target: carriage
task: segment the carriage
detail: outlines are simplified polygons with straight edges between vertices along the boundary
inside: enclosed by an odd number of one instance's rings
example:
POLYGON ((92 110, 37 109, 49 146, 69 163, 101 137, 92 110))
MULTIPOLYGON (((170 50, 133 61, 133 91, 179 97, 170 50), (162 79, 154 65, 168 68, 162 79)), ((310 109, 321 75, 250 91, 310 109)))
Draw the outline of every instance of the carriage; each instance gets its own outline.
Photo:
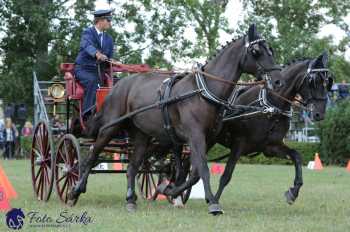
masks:
MULTIPOLYGON (((64 75, 64 81, 55 78, 50 81, 38 81, 35 71, 33 74, 34 96, 34 115, 35 127, 33 137, 31 153, 31 174, 34 193, 38 201, 49 201, 54 185, 59 199, 66 205, 69 191, 79 179, 79 165, 90 146, 95 143, 93 139, 81 137, 74 131, 74 127, 85 128, 82 116, 82 105, 84 90, 74 76, 74 63, 62 63, 59 68, 64 75)), ((147 155, 137 175, 137 184, 141 197, 147 200, 156 200, 158 196, 157 186, 164 182, 171 183, 175 181, 176 171, 174 157, 172 153, 166 155, 158 153, 156 149, 147 155)), ((103 149, 102 158, 98 159, 95 168, 89 173, 93 174, 102 173, 127 173, 128 156, 133 153, 133 143, 129 139, 126 133, 122 133, 115 138, 103 149), (108 168, 108 164, 118 164, 119 169, 108 168)), ((149 66, 143 65, 111 64, 105 73, 101 75, 103 86, 98 89, 96 95, 96 110, 100 110, 105 98, 118 78, 113 77, 118 73, 132 73, 147 72, 151 70, 149 66)), ((190 152, 187 146, 183 146, 181 160, 189 172, 190 165, 189 156, 190 152)), ((180 196, 183 204, 189 199, 191 187, 180 196)), ((169 203, 174 203, 174 199, 167 197, 169 203)), ((158 146, 155 140, 154 147, 158 146)))

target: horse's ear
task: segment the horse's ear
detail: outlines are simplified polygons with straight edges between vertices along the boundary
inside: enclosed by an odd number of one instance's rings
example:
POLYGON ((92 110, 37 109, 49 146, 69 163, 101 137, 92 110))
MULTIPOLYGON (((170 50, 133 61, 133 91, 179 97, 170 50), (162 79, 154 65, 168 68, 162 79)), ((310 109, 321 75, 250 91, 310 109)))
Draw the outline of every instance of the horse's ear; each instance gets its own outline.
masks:
POLYGON ((327 50, 326 52, 325 50, 322 54, 322 59, 323 67, 327 67, 328 65, 329 58, 327 50))
POLYGON ((251 24, 248 30, 248 36, 249 42, 251 42, 255 40, 256 40, 256 39, 258 36, 255 22, 254 24, 251 24))
POLYGON ((328 56, 327 52, 323 52, 315 61, 313 65, 314 68, 323 68, 327 66, 328 62, 328 56))

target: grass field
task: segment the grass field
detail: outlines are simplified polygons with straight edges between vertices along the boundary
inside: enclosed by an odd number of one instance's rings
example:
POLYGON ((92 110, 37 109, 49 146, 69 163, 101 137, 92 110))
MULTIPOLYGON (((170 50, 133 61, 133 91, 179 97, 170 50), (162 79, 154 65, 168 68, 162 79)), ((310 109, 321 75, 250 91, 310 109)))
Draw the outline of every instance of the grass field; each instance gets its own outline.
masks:
MULTIPOLYGON (((68 214, 81 215, 85 210, 94 222, 87 225, 73 224, 67 227, 55 228, 39 228, 31 227, 27 215, 23 228, 19 231, 184 231, 188 232, 193 231, 257 231, 261 232, 284 231, 303 232, 310 231, 336 231, 343 232, 350 231, 350 173, 346 172, 344 168, 327 167, 321 172, 304 169, 304 185, 301 191, 299 198, 294 205, 290 206, 286 203, 283 194, 292 184, 294 176, 294 168, 290 166, 238 165, 233 180, 227 188, 221 199, 221 204, 226 212, 223 216, 215 217, 207 214, 207 206, 204 200, 189 200, 185 208, 181 209, 174 208, 165 201, 149 202, 139 199, 137 214, 128 214, 125 208, 126 179, 124 175, 107 174, 91 175, 86 194, 82 194, 77 204, 73 209, 62 205, 54 192, 48 203, 39 202, 34 198, 30 179, 29 162, 25 160, 11 161, 5 161, 1 160, 1 164, 19 195, 18 199, 11 201, 11 206, 24 209, 25 214, 31 211, 37 211, 56 219, 62 211, 67 210, 68 214)), ((0 225, 0 231, 7 231, 4 213, 0 225)), ((219 176, 212 176, 212 185, 216 191, 219 176)))

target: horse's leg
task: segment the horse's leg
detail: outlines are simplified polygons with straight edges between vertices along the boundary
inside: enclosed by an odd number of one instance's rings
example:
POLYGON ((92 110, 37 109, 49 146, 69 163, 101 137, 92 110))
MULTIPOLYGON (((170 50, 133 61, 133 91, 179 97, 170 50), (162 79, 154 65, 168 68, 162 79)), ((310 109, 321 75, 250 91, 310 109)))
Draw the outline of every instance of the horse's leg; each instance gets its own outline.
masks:
MULTIPOLYGON (((188 175, 190 171, 190 164, 189 159, 187 161, 187 157, 183 157, 182 151, 184 147, 180 146, 175 149, 174 150, 176 175, 175 176, 175 187, 179 187, 180 186, 186 182, 186 178, 188 175)), ((180 195, 174 195, 174 206, 177 207, 184 207, 183 203, 182 198, 181 196, 182 192, 179 192, 180 195)), ((193 179, 193 182, 197 182, 199 179, 199 177, 193 179)), ((193 185, 189 185, 187 186, 191 186, 193 185)))
POLYGON ((68 203, 69 205, 73 205, 74 203, 78 198, 81 193, 85 193, 86 191, 86 187, 89 174, 91 170, 96 164, 98 157, 99 154, 107 144, 108 144, 116 130, 116 127, 111 127, 99 133, 94 145, 90 147, 90 149, 88 155, 86 159, 82 160, 79 166, 80 175, 80 179, 69 193, 68 196, 68 203))
POLYGON ((197 173, 194 167, 191 172, 188 180, 184 182, 180 185, 175 187, 169 186, 168 184, 164 183, 160 184, 157 188, 157 192, 158 191, 163 194, 175 197, 182 193, 185 190, 192 186, 198 182, 200 178, 197 173))
POLYGON ((134 140, 134 150, 133 154, 129 157, 129 162, 127 170, 127 193, 126 200, 127 202, 126 207, 129 212, 134 212, 136 209, 136 204, 137 196, 135 192, 135 178, 138 172, 143 160, 148 145, 149 139, 146 135, 141 132, 136 132, 134 140))
POLYGON ((290 148, 283 144, 277 144, 279 145, 274 145, 268 146, 265 152, 269 154, 274 154, 282 158, 286 158, 290 157, 294 164, 295 168, 295 173, 294 186, 292 187, 287 191, 285 193, 286 200, 288 204, 293 204, 297 198, 299 193, 299 191, 303 184, 302 171, 302 159, 300 153, 295 150, 290 148))
POLYGON ((210 184, 210 174, 207 162, 206 155, 206 138, 204 134, 200 131, 196 131, 191 134, 190 138, 191 158, 192 166, 196 168, 196 169, 203 182, 205 192, 205 196, 206 200, 209 204, 209 213, 214 214, 212 215, 222 214, 223 212, 220 205, 219 205, 212 192, 210 184))
POLYGON ((218 190, 215 196, 215 198, 216 198, 218 202, 220 198, 223 191, 225 187, 230 181, 237 162, 240 157, 242 149, 241 146, 241 144, 235 144, 231 149, 231 153, 228 161, 225 167, 225 168, 223 175, 220 177, 220 181, 218 190))
MULTIPOLYGON (((205 196, 206 200, 209 204, 209 213, 214 214, 212 215, 222 214, 223 212, 220 206, 214 196, 211 190, 210 181, 210 175, 208 166, 206 158, 206 136, 202 131, 198 130, 193 130, 189 135, 190 140, 189 141, 190 146, 191 150, 191 163, 194 170, 194 174, 198 173, 204 184, 205 196)), ((173 195, 177 195, 183 191, 182 186, 179 188, 174 188, 177 190, 173 190, 173 195)), ((183 186, 188 187, 188 182, 194 183, 195 176, 188 181, 183 186)))
POLYGON ((179 186, 185 182, 186 181, 186 177, 188 173, 185 172, 185 168, 189 168, 188 167, 184 167, 182 163, 182 146, 179 146, 174 149, 174 150, 176 174, 175 177, 175 186, 179 186))
POLYGON ((222 214, 223 212, 220 206, 212 193, 210 185, 210 176, 206 158, 206 142, 205 135, 200 132, 194 132, 189 137, 191 138, 189 143, 191 150, 191 162, 193 170, 192 170, 190 178, 186 182, 179 186, 174 188, 170 188, 165 185, 158 186, 158 190, 162 193, 173 196, 177 196, 185 190, 194 184, 199 180, 199 176, 202 180, 204 185, 205 195, 206 200, 209 204, 209 213, 214 214, 212 215, 222 214), (199 175, 198 177, 197 172, 199 175))

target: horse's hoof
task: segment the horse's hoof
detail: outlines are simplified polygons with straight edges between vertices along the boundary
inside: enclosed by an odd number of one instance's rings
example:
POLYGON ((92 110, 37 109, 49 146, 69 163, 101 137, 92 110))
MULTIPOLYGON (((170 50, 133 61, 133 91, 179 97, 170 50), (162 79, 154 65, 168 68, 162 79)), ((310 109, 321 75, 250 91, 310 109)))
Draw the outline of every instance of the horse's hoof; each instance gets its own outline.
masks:
POLYGON ((130 213, 135 213, 136 211, 137 205, 134 203, 127 203, 126 206, 127 211, 130 213))
POLYGON ((76 206, 74 205, 77 203, 77 199, 68 199, 67 201, 67 205, 70 207, 76 206))
POLYGON ((291 205, 295 202, 296 198, 290 189, 287 191, 286 191, 284 195, 285 195, 287 203, 290 205, 291 205))
POLYGON ((168 190, 169 186, 167 183, 163 182, 164 183, 159 184, 157 187, 156 191, 162 194, 165 194, 167 188, 168 190))
POLYGON ((224 211, 222 210, 220 205, 218 204, 213 204, 209 205, 208 209, 210 214, 215 215, 213 216, 219 215, 224 213, 224 211))
POLYGON ((66 204, 71 207, 73 207, 76 203, 78 199, 78 196, 74 189, 74 188, 70 190, 67 196, 67 202, 66 204))
POLYGON ((179 208, 184 208, 184 206, 181 196, 179 196, 173 199, 173 203, 174 207, 179 208))

